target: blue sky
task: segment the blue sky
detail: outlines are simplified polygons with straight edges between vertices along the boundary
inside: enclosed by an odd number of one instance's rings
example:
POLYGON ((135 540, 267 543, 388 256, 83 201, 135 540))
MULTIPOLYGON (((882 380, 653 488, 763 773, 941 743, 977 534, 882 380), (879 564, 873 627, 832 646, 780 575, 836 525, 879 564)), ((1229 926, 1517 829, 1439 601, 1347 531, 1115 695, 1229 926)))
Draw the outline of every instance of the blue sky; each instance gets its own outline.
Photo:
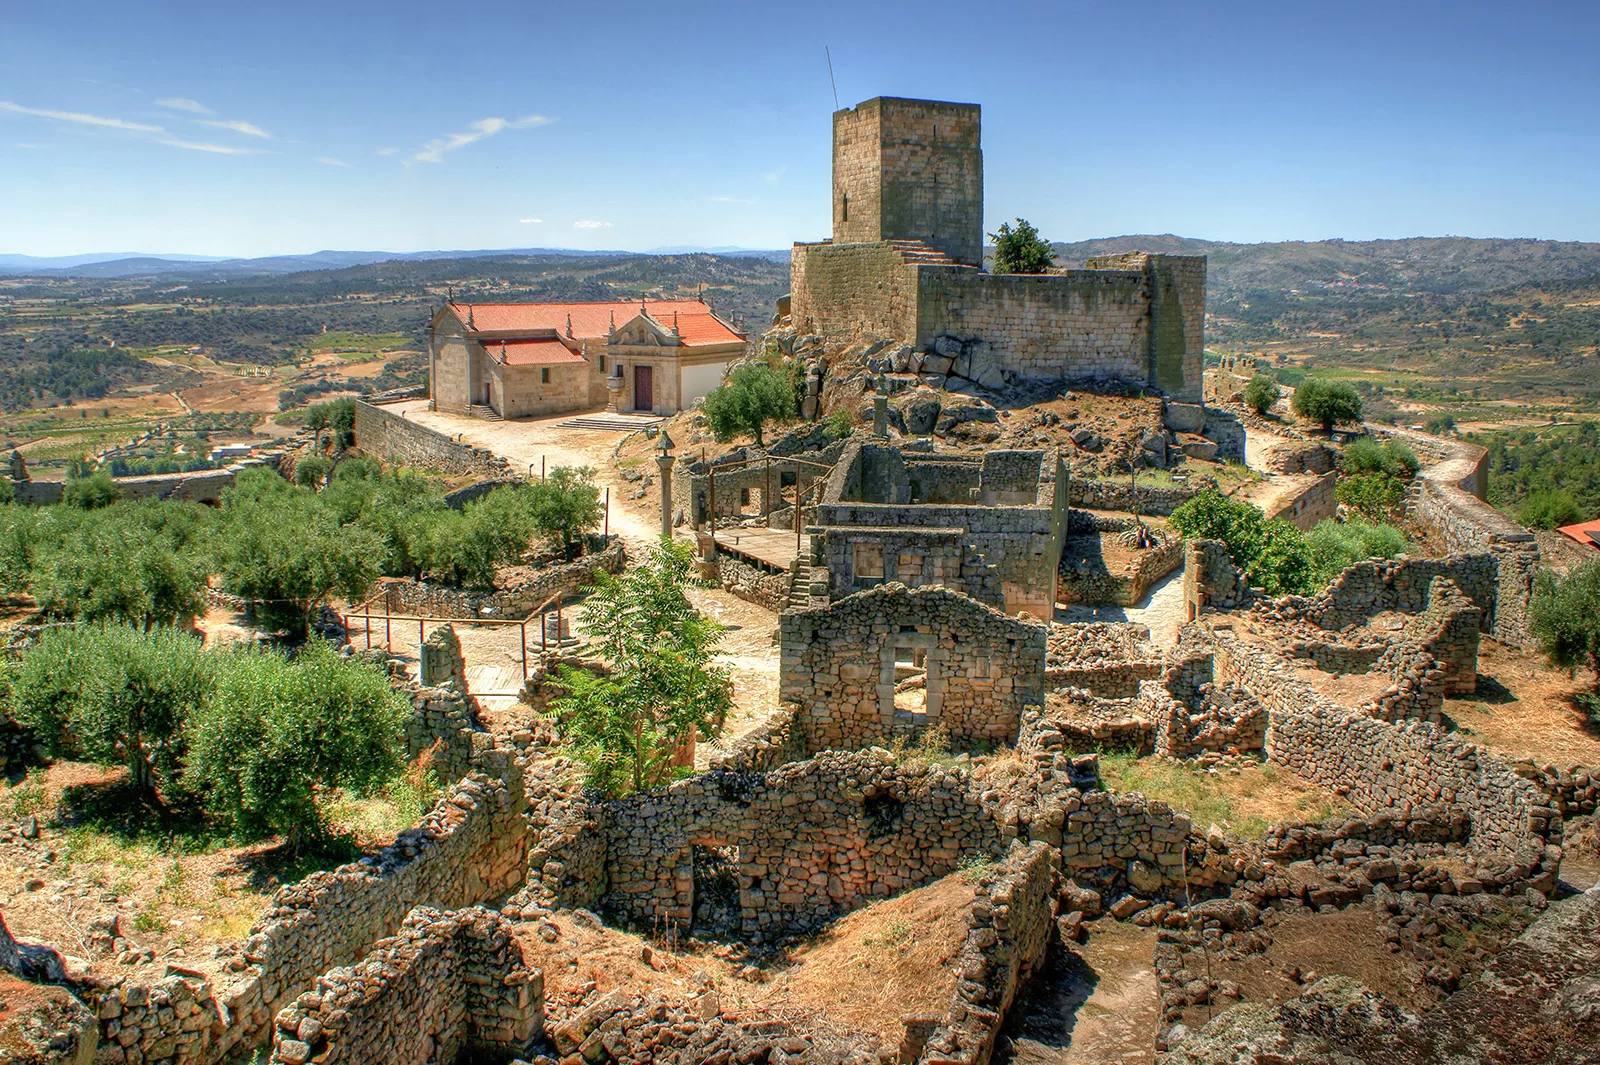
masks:
POLYGON ((0 252, 53 255, 112 250, 255 256, 331 248, 401 250, 543 246, 644 249, 667 245, 774 247, 827 235, 831 93, 823 48, 830 47, 841 106, 879 95, 928 96, 983 104, 988 228, 1019 214, 1056 240, 1152 231, 1240 241, 1454 235, 1600 239, 1600 5, 1589 0, 1508 3, 1350 0, 1341 4, 992 2, 842 3, 477 2, 157 3, 0 0, 0 252))

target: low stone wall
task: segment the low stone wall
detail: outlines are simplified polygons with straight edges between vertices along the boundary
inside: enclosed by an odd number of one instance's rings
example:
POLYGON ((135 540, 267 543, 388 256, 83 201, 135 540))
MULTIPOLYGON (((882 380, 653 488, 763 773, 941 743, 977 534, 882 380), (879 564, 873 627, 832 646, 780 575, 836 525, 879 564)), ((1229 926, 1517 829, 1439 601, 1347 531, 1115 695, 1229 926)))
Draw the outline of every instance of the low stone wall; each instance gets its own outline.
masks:
POLYGON ((543 567, 528 578, 506 588, 492 592, 477 592, 440 585, 425 581, 399 580, 385 584, 385 605, 390 612, 469 620, 483 617, 506 618, 523 618, 554 599, 571 597, 593 582, 596 572, 620 573, 626 564, 625 547, 618 537, 603 550, 570 562, 543 567))
POLYGON ((725 745, 714 746, 709 761, 709 769, 741 773, 750 772, 766 772, 805 757, 804 739, 798 724, 798 706, 786 703, 767 713, 761 722, 725 745))
POLYGON ((267 1041, 272 1018, 322 973, 360 958, 375 941, 393 933, 416 904, 458 908, 509 892, 522 880, 526 869, 527 835, 521 770, 508 754, 489 743, 479 749, 476 760, 482 768, 457 783, 418 827, 401 833, 393 845, 357 863, 313 875, 279 890, 244 944, 229 945, 224 967, 236 976, 217 988, 200 974, 171 976, 154 984, 126 983, 102 989, 90 1003, 101 1019, 101 1058, 105 1063, 170 1062, 185 1065, 216 1065, 237 1050, 267 1041))
POLYGON ((1187 487, 1174 487, 1166 488, 1135 484, 1120 480, 1095 480, 1075 477, 1069 482, 1068 501, 1071 506, 1094 510, 1106 510, 1136 512, 1143 515, 1167 515, 1195 494, 1195 489, 1187 487))
POLYGON ((435 430, 410 421, 400 414, 357 399, 355 404, 354 425, 355 443, 363 452, 396 464, 420 467, 452 475, 507 479, 514 473, 505 459, 488 450, 458 442, 435 430))
POLYGON ((724 551, 718 551, 715 563, 717 580, 721 587, 742 599, 775 612, 781 611, 787 604, 790 588, 790 575, 786 572, 773 573, 737 558, 724 551))
POLYGON ((313 1059, 320 1065, 364 1065, 375 1062, 455 1062, 464 1056, 506 1059, 526 1054, 543 1029, 543 979, 541 971, 529 968, 508 921, 481 907, 447 914, 421 907, 407 915, 397 936, 379 941, 359 964, 329 971, 276 1017, 271 1061, 277 1065, 303 1065, 313 1059))
POLYGON ((970 930, 954 965, 959 976, 951 1004, 940 1023, 910 1057, 911 1046, 903 1042, 901 1061, 913 1060, 924 1065, 984 1065, 989 1061, 1001 1026, 1021 986, 1043 962, 1053 933, 1055 912, 1055 881, 1060 859, 1054 849, 1037 842, 1030 845, 1015 844, 1011 853, 992 871, 981 875, 972 909, 970 930))
POLYGON ((1287 520, 1301 530, 1309 533, 1320 521, 1336 517, 1338 504, 1335 491, 1339 478, 1338 472, 1329 472, 1313 480, 1279 501, 1267 518, 1287 520))
MULTIPOLYGON (((278 455, 249 459, 217 469, 180 473, 147 475, 117 478, 116 483, 123 497, 130 500, 153 499, 207 503, 216 503, 226 489, 232 486, 241 472, 255 468, 277 468, 278 455)), ((65 481, 12 481, 15 502, 26 505, 41 506, 60 503, 64 497, 65 481)))
POLYGON ((1160 676, 1162 660, 1150 640, 1148 627, 1134 623, 1091 622, 1051 625, 1047 639, 1046 684, 1049 689, 1082 688, 1101 698, 1128 698, 1137 694, 1140 682, 1160 676))
POLYGON ((1217 679, 1235 682, 1267 705, 1272 717, 1265 744, 1269 759, 1337 792, 1369 813, 1390 808, 1405 816, 1413 809, 1443 805, 1459 807, 1472 822, 1471 844, 1479 853, 1499 855, 1527 868, 1540 864, 1550 824, 1561 820, 1541 788, 1517 776, 1511 767, 1434 724, 1422 722, 1389 723, 1333 704, 1292 676, 1284 662, 1225 633, 1213 633, 1217 679))

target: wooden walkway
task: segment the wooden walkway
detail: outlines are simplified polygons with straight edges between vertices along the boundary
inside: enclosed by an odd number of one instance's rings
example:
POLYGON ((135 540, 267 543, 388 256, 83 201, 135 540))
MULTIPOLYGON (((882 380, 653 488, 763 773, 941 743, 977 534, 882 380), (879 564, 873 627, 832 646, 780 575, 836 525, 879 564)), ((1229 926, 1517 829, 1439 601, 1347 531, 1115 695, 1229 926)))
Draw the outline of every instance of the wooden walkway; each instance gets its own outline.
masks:
POLYGON ((796 555, 796 538, 792 531, 776 530, 761 528, 735 528, 731 529, 718 529, 715 538, 718 549, 734 555, 755 560, 782 571, 789 571, 796 555))

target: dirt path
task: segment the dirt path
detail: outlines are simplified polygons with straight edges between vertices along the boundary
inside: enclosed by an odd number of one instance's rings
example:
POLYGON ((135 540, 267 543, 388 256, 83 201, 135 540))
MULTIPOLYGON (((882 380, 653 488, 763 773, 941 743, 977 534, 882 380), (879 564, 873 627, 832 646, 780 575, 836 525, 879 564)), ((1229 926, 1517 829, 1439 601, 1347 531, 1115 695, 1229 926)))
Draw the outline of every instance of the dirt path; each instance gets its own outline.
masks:
POLYGON ((1181 567, 1154 585, 1141 604, 1131 607, 1076 604, 1056 609, 1055 620, 1062 623, 1087 622, 1134 622, 1149 627, 1152 641, 1159 647, 1168 648, 1176 644, 1178 631, 1187 619, 1183 593, 1183 573, 1181 567))
POLYGON ((1143 1065, 1154 1062, 1153 1046, 1159 1014, 1158 984, 1152 961, 1156 931, 1106 921, 1104 930, 1095 932, 1085 946, 1071 953, 1060 952, 1017 1003, 993 1060, 1004 1065, 1143 1065))
MULTIPOLYGON (((642 500, 629 499, 639 486, 623 480, 613 462, 613 451, 624 434, 616 432, 558 428, 558 423, 575 416, 569 413, 548 418, 497 422, 427 410, 427 400, 417 400, 385 407, 390 412, 502 456, 520 473, 563 466, 589 466, 595 470, 595 482, 611 489, 610 521, 612 530, 631 542, 637 539, 642 545, 660 536, 659 487, 654 482, 642 500)), ((647 472, 655 476, 653 464, 647 472)))

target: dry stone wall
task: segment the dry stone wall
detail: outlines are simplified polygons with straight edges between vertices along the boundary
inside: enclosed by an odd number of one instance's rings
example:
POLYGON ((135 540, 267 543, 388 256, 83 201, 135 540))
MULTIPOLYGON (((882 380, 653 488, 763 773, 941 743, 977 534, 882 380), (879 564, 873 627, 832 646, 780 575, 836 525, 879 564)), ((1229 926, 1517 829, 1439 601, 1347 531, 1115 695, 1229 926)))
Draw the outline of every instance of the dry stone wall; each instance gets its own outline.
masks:
POLYGON ((741 598, 775 612, 782 610, 787 603, 790 591, 790 575, 786 572, 771 572, 733 556, 724 551, 719 551, 715 562, 717 579, 720 586, 741 598))
POLYGON ((554 600, 569 598, 594 582, 597 572, 620 573, 626 564, 625 548, 620 538, 602 550, 570 562, 540 567, 531 575, 497 591, 481 592, 451 587, 426 581, 398 580, 384 585, 386 609, 391 612, 468 620, 482 617, 523 618, 554 600))
POLYGON ((1024 706, 1042 703, 1047 630, 1041 623, 1008 617, 958 592, 937 586, 912 589, 893 583, 865 591, 826 606, 785 612, 780 618, 780 699, 797 704, 808 750, 858 748, 887 742, 894 727, 894 690, 897 662, 910 665, 920 657, 927 672, 926 725, 942 724, 956 745, 1005 744, 1015 738, 1024 706))
POLYGON ((509 923, 491 911, 478 908, 446 913, 421 907, 408 914, 396 936, 379 941, 357 965, 336 968, 320 977, 313 989, 302 994, 276 1017, 271 1061, 276 1065, 364 1065, 376 1062, 449 1062, 480 1057, 503 1060, 525 1054, 541 1033, 543 1018, 543 976, 528 966, 509 923))

